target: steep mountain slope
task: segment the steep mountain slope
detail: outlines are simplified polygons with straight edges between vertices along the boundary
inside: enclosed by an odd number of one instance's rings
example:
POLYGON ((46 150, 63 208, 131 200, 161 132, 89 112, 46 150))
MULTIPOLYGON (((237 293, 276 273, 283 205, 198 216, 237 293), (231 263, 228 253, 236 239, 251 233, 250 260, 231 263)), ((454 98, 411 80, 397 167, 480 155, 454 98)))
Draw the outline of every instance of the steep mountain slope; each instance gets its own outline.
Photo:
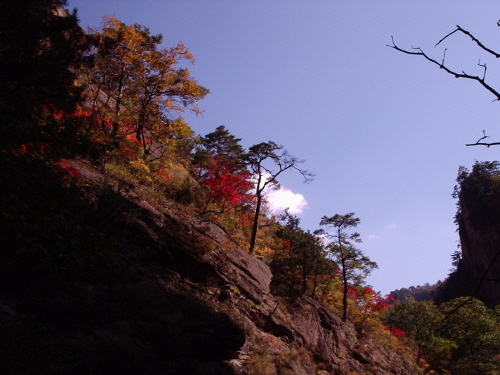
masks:
MULTIPOLYGON (((54 264, 52 257, 47 264, 37 259, 29 265, 23 255, 14 255, 2 262, 2 285, 0 297, 0 326, 1 332, 0 371, 4 374, 111 374, 421 374, 418 369, 398 354, 382 347, 372 339, 362 334, 311 298, 303 297, 288 303, 272 295, 269 286, 273 277, 267 265, 236 246, 223 228, 177 204, 167 201, 153 205, 140 198, 132 187, 124 188, 89 164, 73 160, 68 163, 80 172, 85 193, 73 210, 66 207, 63 214, 49 206, 43 207, 48 223, 56 220, 76 226, 75 233, 87 231, 68 240, 61 237, 74 234, 68 226, 62 233, 55 227, 46 242, 57 246, 58 241, 71 241, 76 247, 87 245, 89 259, 93 259, 97 247, 96 238, 117 234, 130 248, 144 250, 132 261, 112 273, 81 255, 73 271, 69 263, 54 264), (90 221, 97 234, 83 223, 90 221), (92 210, 86 212, 86 205, 93 205, 92 210)), ((50 200, 41 203, 34 189, 31 203, 50 204, 50 200)), ((102 250, 97 257, 111 258, 112 253, 102 250)), ((122 245, 118 242, 109 242, 117 246, 112 251, 119 253, 122 245)), ((133 257, 122 252, 116 257, 133 257)), ((66 257, 62 249, 59 258, 66 257)), ((71 199, 66 196, 65 207, 71 199)))

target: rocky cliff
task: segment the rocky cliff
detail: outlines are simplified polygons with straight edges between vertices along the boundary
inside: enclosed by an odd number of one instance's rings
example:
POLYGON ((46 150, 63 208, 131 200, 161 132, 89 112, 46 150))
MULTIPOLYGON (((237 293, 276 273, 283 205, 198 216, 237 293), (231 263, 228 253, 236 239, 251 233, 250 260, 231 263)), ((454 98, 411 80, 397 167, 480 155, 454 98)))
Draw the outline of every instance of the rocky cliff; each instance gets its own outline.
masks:
POLYGON ((116 277, 97 277, 68 280, 55 276, 39 276, 39 270, 28 270, 21 276, 17 270, 4 273, 0 299, 0 328, 2 332, 0 356, 0 369, 3 374, 202 374, 206 375, 241 374, 347 375, 362 374, 421 374, 420 370, 396 352, 384 348, 311 298, 302 297, 292 302, 283 301, 270 292, 271 273, 267 265, 236 246, 221 226, 170 201, 154 206, 139 198, 132 189, 124 189, 85 163, 72 161, 71 165, 79 170, 87 182, 88 199, 94 199, 104 187, 109 192, 106 198, 118 203, 120 210, 113 212, 113 221, 120 224, 119 230, 131 244, 138 242, 146 249, 157 249, 149 259, 156 271, 144 276, 116 277))
POLYGON ((466 194, 462 194, 459 202, 461 214, 458 221, 462 256, 458 269, 458 285, 461 295, 474 295, 491 308, 500 304, 500 208, 498 204, 499 197, 496 195, 486 196, 466 194))

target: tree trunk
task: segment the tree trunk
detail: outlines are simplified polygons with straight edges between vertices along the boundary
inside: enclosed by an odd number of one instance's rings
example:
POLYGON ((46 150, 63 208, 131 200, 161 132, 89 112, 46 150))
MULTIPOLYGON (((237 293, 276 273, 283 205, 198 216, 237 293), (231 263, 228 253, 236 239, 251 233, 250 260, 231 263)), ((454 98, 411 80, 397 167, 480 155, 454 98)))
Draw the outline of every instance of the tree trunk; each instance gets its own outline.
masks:
POLYGON ((115 118, 113 122, 112 135, 112 137, 116 137, 117 134, 119 129, 119 123, 118 118, 120 113, 123 94, 123 85, 125 70, 125 66, 123 65, 122 67, 117 94, 116 102, 115 107, 115 118))
POLYGON ((253 223, 252 232, 250 242, 250 252, 253 253, 255 246, 256 242, 256 238, 258 227, 259 218, 262 200, 262 194, 261 192, 257 192, 257 202, 253 223))
POLYGON ((313 284, 311 295, 311 297, 315 298, 316 288, 317 290, 317 286, 318 272, 319 274, 318 267, 319 260, 317 256, 315 263, 314 271, 313 284))
POLYGON ((340 249, 341 255, 342 270, 343 286, 343 315, 342 319, 345 323, 347 320, 348 300, 347 301, 348 287, 347 274, 345 262, 345 257, 342 248, 342 244, 340 249))
POLYGON ((303 258, 302 269, 303 267, 302 274, 303 272, 302 279, 302 294, 306 294, 307 288, 307 271, 306 262, 307 262, 305 258, 303 258))

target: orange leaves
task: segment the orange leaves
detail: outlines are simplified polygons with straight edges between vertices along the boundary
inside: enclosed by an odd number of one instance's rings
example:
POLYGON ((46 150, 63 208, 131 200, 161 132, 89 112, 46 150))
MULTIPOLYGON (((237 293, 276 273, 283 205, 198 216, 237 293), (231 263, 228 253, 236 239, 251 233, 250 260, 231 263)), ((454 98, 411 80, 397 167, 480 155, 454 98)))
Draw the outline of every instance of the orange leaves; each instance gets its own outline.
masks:
POLYGON ((171 178, 169 173, 168 172, 165 168, 159 168, 161 169, 157 169, 154 173, 155 173, 156 180, 160 182, 161 183, 167 182, 171 178))
POLYGON ((190 62, 194 63, 195 60, 194 57, 189 51, 187 47, 185 47, 183 43, 179 43, 174 47, 169 49, 169 53, 172 55, 181 57, 181 56, 185 59, 190 61, 190 62))
POLYGON ((127 140, 137 145, 137 146, 141 146, 141 144, 133 134, 126 134, 125 137, 127 140))
POLYGON ((94 41, 91 54, 94 58, 94 63, 88 66, 84 76, 87 83, 87 89, 99 110, 95 112, 111 118, 114 126, 111 135, 116 135, 116 124, 125 121, 135 126, 137 140, 141 142, 144 153, 149 155, 152 143, 162 141, 155 132, 157 125, 173 114, 178 114, 188 109, 197 114, 202 113, 196 103, 209 92, 198 84, 190 75, 189 70, 179 65, 183 61, 193 64, 194 58, 182 42, 171 48, 159 49, 162 39, 162 35, 151 35, 149 29, 140 25, 127 25, 112 17, 105 17, 101 30, 93 30, 92 40, 94 41))

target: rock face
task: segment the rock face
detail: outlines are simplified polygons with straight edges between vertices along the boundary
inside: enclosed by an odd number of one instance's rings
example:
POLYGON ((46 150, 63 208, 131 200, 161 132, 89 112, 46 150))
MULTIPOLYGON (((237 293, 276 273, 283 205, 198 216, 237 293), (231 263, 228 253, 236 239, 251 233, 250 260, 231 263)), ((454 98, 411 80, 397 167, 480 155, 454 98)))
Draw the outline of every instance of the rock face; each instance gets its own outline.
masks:
POLYGON ((474 201, 469 198, 461 197, 460 202, 461 216, 458 223, 462 253, 462 259, 458 268, 459 284, 462 294, 471 295, 476 293, 476 297, 490 307, 500 304, 500 221, 497 204, 482 204, 480 220, 475 213, 474 201))
POLYGON ((236 246, 221 227, 197 215, 183 213, 181 208, 170 206, 161 215, 145 209, 139 218, 160 240, 169 255, 169 263, 175 276, 161 281, 163 286, 168 289, 182 290, 206 304, 212 310, 229 317, 244 335, 244 341, 237 337, 220 343, 242 344, 238 348, 232 347, 221 351, 230 354, 225 360, 235 374, 277 374, 304 375, 325 374, 348 375, 359 374, 395 374, 402 375, 421 374, 420 370, 399 355, 382 348, 366 337, 357 333, 355 329, 312 298, 302 296, 292 304, 287 304, 270 293, 271 272, 266 264, 236 246), (184 242, 178 243, 177 238, 180 233, 191 235, 192 243, 184 242))
MULTIPOLYGON (((98 374, 245 375, 306 375, 421 374, 419 369, 400 355, 382 347, 344 322, 314 299, 303 296, 291 304, 279 299, 270 292, 271 273, 267 265, 236 246, 224 229, 212 222, 173 203, 153 207, 130 192, 118 191, 114 185, 115 197, 126 210, 134 213, 122 221, 123 233, 130 233, 148 248, 158 249, 154 262, 161 265, 161 272, 154 277, 134 277, 124 280, 104 279, 90 282, 83 280, 65 284, 37 281, 21 290, 0 293, 0 343, 5 350, 0 351, 0 372, 7 374, 67 374, 98 374)), ((90 186, 102 185, 104 180, 96 171, 86 165, 75 165, 88 180, 90 186)))

